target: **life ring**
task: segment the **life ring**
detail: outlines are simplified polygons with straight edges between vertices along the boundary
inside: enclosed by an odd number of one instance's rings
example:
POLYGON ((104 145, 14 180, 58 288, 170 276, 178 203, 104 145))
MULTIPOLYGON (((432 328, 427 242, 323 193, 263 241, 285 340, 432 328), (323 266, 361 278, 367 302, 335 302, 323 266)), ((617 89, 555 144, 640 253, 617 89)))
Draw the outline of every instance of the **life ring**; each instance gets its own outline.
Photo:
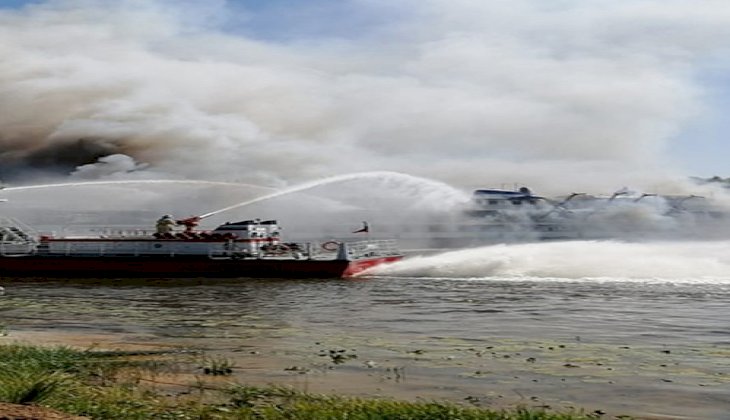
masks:
POLYGON ((322 249, 332 252, 336 251, 339 249, 340 243, 336 241, 328 241, 321 244, 322 249))

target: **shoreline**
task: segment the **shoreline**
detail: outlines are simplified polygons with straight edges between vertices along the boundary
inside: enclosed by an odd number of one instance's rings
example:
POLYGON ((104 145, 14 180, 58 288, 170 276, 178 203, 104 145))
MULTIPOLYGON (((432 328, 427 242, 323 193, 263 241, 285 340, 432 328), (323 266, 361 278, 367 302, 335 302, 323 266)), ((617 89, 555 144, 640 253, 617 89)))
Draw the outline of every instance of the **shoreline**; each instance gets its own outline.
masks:
MULTIPOLYGON (((527 343, 504 341, 480 350, 453 342, 443 350, 421 350, 385 349, 353 348, 316 342, 297 348, 273 348, 264 339, 256 345, 247 344, 235 348, 227 347, 191 348, 181 340, 138 336, 137 340, 114 333, 93 333, 62 331, 14 331, 10 330, 8 335, 0 338, 0 344, 14 343, 47 346, 68 346, 83 350, 140 351, 173 352, 185 349, 225 360, 233 365, 233 374, 225 380, 252 386, 286 386, 298 391, 364 398, 393 398, 406 401, 441 401, 493 409, 508 409, 520 406, 558 411, 581 410, 587 413, 602 413, 608 418, 630 415, 636 418, 667 419, 674 418, 711 419, 723 414, 723 392, 730 384, 730 377, 722 372, 713 372, 668 361, 684 359, 688 353, 698 353, 697 349, 667 350, 624 347, 608 352, 606 348, 580 343, 532 346, 527 343)), ((177 381, 195 381, 196 375, 177 376, 177 381)))

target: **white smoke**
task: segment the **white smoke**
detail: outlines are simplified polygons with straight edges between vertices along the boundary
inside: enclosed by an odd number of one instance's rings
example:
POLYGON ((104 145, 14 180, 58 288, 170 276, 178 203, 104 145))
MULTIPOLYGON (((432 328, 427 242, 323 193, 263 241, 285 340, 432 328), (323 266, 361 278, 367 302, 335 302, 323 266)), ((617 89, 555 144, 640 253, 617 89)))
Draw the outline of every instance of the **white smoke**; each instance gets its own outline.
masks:
MULTIPOLYGON (((0 153, 4 177, 21 178, 32 171, 86 177, 144 177, 145 171, 177 178, 234 179, 266 185, 290 185, 300 181, 359 171, 394 170, 468 187, 517 181, 553 193, 565 193, 564 184, 579 190, 611 189, 629 183, 646 188, 677 177, 667 170, 663 148, 686 122, 702 110, 701 87, 690 75, 723 48, 730 31, 730 8, 715 0, 695 2, 667 1, 562 2, 549 6, 540 1, 493 2, 438 0, 397 2, 355 1, 347 3, 348 14, 378 17, 364 27, 269 40, 243 35, 252 33, 257 14, 234 3, 143 1, 51 0, 0 13, 0 153), (130 159, 115 168, 105 156, 125 155, 130 159), (231 18, 241 31, 231 31, 231 18)), ((288 31, 283 25, 269 29, 271 33, 288 31)))
POLYGON ((124 176, 133 172, 144 170, 148 165, 135 162, 133 158, 129 156, 121 154, 114 154, 100 157, 96 163, 78 166, 70 177, 84 179, 95 179, 106 178, 114 176, 124 176))

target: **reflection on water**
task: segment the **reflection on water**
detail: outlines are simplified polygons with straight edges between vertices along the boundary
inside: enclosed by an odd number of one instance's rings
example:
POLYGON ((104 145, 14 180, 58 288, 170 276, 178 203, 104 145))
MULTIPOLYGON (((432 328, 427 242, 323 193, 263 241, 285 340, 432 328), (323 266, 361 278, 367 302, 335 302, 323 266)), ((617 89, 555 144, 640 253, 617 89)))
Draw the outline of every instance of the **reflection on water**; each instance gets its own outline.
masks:
POLYGON ((535 397, 527 402, 575 404, 623 413, 672 413, 711 419, 730 410, 730 283, 685 284, 650 282, 599 281, 418 279, 384 277, 352 281, 255 280, 207 283, 193 280, 179 285, 100 285, 77 283, 7 283, 6 296, 0 297, 0 322, 12 332, 61 331, 83 334, 113 333, 122 340, 163 342, 221 352, 239 352, 242 365, 254 354, 268 355, 277 362, 262 363, 262 381, 297 381, 306 375, 309 387, 335 388, 360 393, 442 397, 458 399, 476 395, 489 402, 535 397), (334 348, 358 355, 342 365, 334 366, 325 355, 334 348), (283 369, 299 366, 299 376, 283 369), (402 368, 409 375, 395 375, 402 368), (241 354, 241 349, 256 349, 241 354))

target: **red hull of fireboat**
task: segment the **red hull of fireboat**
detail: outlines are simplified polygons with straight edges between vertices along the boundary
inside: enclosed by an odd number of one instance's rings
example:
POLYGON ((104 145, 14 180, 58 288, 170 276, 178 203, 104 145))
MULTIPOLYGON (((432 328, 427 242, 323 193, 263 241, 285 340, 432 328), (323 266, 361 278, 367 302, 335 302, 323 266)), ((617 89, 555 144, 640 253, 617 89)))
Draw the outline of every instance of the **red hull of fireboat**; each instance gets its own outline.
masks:
POLYGON ((386 256, 360 259, 352 261, 342 260, 245 259, 215 259, 193 256, 123 256, 102 258, 85 256, 47 256, 29 255, 23 256, 0 258, 0 276, 7 278, 188 278, 344 278, 356 276, 371 267, 400 260, 402 256, 386 256))

